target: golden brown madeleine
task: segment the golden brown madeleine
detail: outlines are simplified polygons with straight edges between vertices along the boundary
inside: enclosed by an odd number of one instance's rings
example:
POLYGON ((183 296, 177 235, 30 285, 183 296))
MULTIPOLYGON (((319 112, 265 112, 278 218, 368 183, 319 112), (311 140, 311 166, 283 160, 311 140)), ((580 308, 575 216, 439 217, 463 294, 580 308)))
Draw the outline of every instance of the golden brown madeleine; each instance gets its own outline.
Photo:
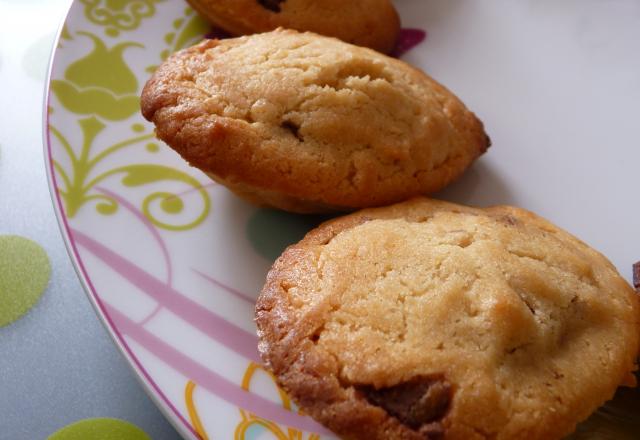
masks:
POLYGON ((256 315, 261 356, 280 384, 303 410, 346 439, 477 439, 560 439, 614 394, 619 384, 633 385, 640 326, 638 296, 607 259, 579 240, 532 213, 514 207, 473 208, 420 198, 388 207, 366 210, 324 223, 286 251, 273 265, 257 304, 256 315))
POLYGON ((157 135, 191 163, 247 199, 294 212, 318 212, 386 205, 418 195, 438 191, 460 175, 489 145, 482 123, 450 92, 420 71, 399 60, 331 38, 288 30, 277 30, 272 32, 222 41, 210 40, 175 54, 160 66, 143 90, 141 102, 143 115, 155 124, 157 135))
POLYGON ((400 28, 400 20, 391 0, 354 0, 350 1, 338 0, 187 0, 194 8, 215 25, 236 36, 266 32, 281 27, 304 31, 310 31, 329 36, 336 37, 346 42, 361 46, 369 47, 385 53, 391 52, 396 44, 400 28))

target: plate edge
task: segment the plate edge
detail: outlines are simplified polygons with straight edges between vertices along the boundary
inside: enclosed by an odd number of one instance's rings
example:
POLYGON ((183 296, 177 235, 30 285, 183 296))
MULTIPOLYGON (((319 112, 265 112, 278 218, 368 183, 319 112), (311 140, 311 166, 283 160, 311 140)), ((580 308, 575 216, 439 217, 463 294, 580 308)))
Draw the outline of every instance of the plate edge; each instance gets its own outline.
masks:
POLYGON ((123 340, 123 336, 115 331, 111 321, 104 311, 103 306, 85 272, 84 266, 79 258, 75 243, 69 231, 69 227, 62 211, 60 197, 56 190, 57 186, 51 158, 51 148, 49 124, 49 108, 51 88, 50 87, 58 45, 65 25, 76 1, 72 0, 68 5, 58 26, 50 51, 44 85, 44 91, 42 105, 42 132, 43 160, 51 201, 62 240, 77 277, 97 316, 121 355, 125 358, 128 367, 132 369, 135 377, 154 404, 182 437, 186 439, 199 440, 194 428, 188 423, 160 390, 158 385, 151 378, 148 372, 144 369, 123 340))

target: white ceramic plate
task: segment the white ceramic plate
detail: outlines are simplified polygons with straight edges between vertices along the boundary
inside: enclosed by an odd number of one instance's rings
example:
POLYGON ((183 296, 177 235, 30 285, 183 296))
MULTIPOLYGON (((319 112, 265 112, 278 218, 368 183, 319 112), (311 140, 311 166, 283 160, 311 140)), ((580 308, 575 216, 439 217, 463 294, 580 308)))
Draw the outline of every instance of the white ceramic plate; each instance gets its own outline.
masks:
MULTIPOLYGON (((126 1, 76 0, 71 7, 52 59, 45 123, 46 155, 55 207, 74 264, 96 310, 152 397, 185 438, 238 439, 329 439, 328 432, 298 411, 259 365, 252 308, 270 264, 286 245, 298 240, 319 219, 257 209, 247 205, 185 163, 167 147, 154 139, 152 126, 140 117, 138 97, 149 74, 169 53, 200 40, 210 29, 183 1, 135 0, 126 1)), ((544 215, 606 253, 626 276, 640 254, 638 168, 640 153, 637 131, 640 96, 640 59, 636 42, 640 41, 640 7, 636 1, 494 2, 397 0, 404 26, 428 30, 429 38, 404 56, 455 91, 485 122, 494 144, 489 153, 441 197, 458 202, 479 205, 506 203, 521 205, 544 215)))

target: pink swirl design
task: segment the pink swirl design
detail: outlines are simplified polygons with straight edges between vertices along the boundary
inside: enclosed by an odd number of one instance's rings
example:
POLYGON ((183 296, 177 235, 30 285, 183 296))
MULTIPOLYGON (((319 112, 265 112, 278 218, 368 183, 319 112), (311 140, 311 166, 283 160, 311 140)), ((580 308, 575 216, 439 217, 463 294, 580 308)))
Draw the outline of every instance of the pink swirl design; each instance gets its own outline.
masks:
MULTIPOLYGON (((257 363, 261 362, 256 349, 257 343, 256 336, 227 321, 156 278, 135 264, 78 230, 70 229, 71 235, 75 243, 88 251, 139 289, 160 303, 164 307, 229 349, 257 363)), ((99 300, 105 314, 112 322, 112 327, 118 335, 126 335, 155 356, 204 388, 232 404, 277 423, 308 431, 330 435, 329 431, 309 418, 300 416, 284 409, 280 405, 245 390, 180 352, 111 306, 99 300)), ((126 345, 126 341, 121 337, 121 341, 126 345)))

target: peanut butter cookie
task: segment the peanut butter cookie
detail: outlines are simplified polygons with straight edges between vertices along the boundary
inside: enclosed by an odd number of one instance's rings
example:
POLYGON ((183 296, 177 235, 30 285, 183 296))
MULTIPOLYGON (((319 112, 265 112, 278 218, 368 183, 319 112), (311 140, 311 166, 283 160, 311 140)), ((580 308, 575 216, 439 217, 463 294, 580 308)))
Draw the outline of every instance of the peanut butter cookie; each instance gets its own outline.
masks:
POLYGON ((420 198, 392 206, 366 210, 324 223, 286 251, 272 267, 256 307, 260 354, 284 388, 303 410, 346 439, 560 439, 574 430, 576 425, 612 396, 620 384, 633 385, 640 327, 638 297, 606 258, 569 234, 530 212, 509 206, 478 209, 420 198))
POLYGON ((249 201, 296 212, 327 212, 385 205, 440 190, 463 172, 490 145, 482 124, 452 93, 420 71, 399 60, 331 38, 289 30, 278 30, 268 33, 219 41, 209 40, 175 54, 159 67, 143 90, 141 101, 143 116, 155 124, 157 135, 192 164, 249 201))
POLYGON ((335 37, 352 44, 368 47, 386 53, 393 51, 400 29, 399 16, 390 0, 353 0, 349 1, 339 0, 187 0, 197 11, 215 25, 236 36, 266 32, 281 27, 304 31, 311 31, 323 35, 335 37))

